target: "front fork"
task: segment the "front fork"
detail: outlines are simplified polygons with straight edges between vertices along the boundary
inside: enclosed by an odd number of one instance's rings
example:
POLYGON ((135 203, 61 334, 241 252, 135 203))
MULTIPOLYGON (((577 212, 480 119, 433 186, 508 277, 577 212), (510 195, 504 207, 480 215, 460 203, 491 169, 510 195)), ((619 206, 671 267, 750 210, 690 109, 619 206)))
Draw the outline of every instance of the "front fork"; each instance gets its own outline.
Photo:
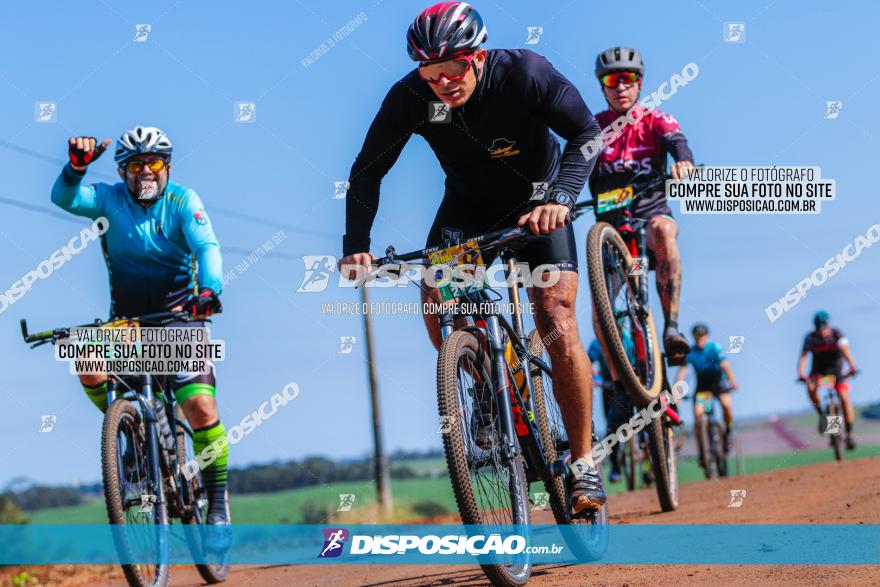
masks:
MULTIPOLYGON (((160 462, 161 457, 159 448, 157 416, 153 407, 152 377, 147 374, 139 378, 141 393, 134 393, 130 399, 135 401, 139 408, 140 413, 144 423, 145 443, 145 454, 147 458, 147 469, 150 479, 150 490, 156 499, 156 504, 165 504, 166 498, 163 489, 163 477, 160 462)), ((108 406, 120 398, 117 379, 111 376, 108 380, 108 406)))

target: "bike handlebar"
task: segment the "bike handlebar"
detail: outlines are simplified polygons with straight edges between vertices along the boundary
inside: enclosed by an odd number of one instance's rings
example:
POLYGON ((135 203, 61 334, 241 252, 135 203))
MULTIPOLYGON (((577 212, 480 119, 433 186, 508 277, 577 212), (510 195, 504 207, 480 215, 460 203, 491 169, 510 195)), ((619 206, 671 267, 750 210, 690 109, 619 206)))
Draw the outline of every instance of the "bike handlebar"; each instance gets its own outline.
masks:
MULTIPOLYGON (((482 250, 501 247, 517 241, 527 241, 547 238, 547 235, 534 235, 529 229, 522 227, 516 227, 491 232, 476 236, 460 239, 459 243, 475 243, 480 244, 482 250)), ((381 258, 374 259, 371 265, 377 268, 394 263, 426 259, 430 254, 456 245, 443 244, 416 251, 397 255, 393 246, 389 245, 386 249, 386 255, 381 258)))
MULTIPOLYGON (((59 328, 29 334, 26 319, 20 319, 20 326, 24 342, 35 347, 69 337, 71 330, 77 328, 99 327, 111 322, 98 319, 91 323, 75 326, 59 328)), ((174 322, 203 321, 210 321, 207 316, 194 316, 186 310, 176 312, 164 312, 149 314, 131 318, 119 318, 138 322, 141 326, 145 324, 162 327, 174 322)))
MULTIPOLYGON (((632 202, 644 196, 648 191, 660 186, 669 180, 674 179, 671 175, 662 175, 642 185, 634 185, 634 192, 632 198, 632 202)), ((595 198, 576 203, 572 210, 572 219, 576 219, 585 212, 589 208, 595 207, 597 203, 595 198)), ((696 168, 704 168, 703 164, 693 166, 696 168)))
MULTIPOLYGON (((836 381, 839 382, 847 379, 852 378, 859 374, 858 370, 853 371, 849 371, 848 373, 844 374, 839 377, 835 376, 836 381)), ((809 376, 805 378, 800 377, 794 380, 797 383, 807 383, 810 378, 809 376)), ((824 377, 833 376, 831 375, 821 375, 816 378, 820 379, 824 377)))

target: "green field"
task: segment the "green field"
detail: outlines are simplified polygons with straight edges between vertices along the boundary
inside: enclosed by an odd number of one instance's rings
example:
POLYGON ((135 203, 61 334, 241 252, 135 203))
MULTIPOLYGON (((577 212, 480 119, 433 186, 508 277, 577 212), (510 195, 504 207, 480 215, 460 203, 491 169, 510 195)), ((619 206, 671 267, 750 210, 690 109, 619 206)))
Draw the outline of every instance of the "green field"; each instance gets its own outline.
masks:
MULTIPOLYGON (((339 483, 271 493, 232 496, 233 518, 235 522, 245 524, 303 523, 303 507, 310 502, 318 511, 330 511, 340 522, 363 523, 377 522, 370 515, 376 503, 376 492, 372 481, 339 483), (355 494, 356 498, 351 513, 335 513, 341 493, 355 494)), ((395 517, 398 522, 418 518, 412 511, 412 504, 428 500, 436 503, 449 512, 455 512, 456 508, 448 476, 433 478, 397 480, 392 483, 395 517)), ((98 499, 85 504, 71 507, 47 509, 27 513, 33 523, 68 524, 101 524, 107 521, 103 499, 98 499)), ((744 459, 745 474, 831 461, 833 457, 830 448, 773 455, 752 456, 744 459)), ((703 474, 694 459, 682 459, 679 463, 679 481, 684 483, 703 479, 703 474)), ((419 472, 443 470, 443 459, 406 462, 419 472)), ((880 456, 880 445, 868 445, 846 455, 847 459, 880 456)), ((622 484, 607 484, 608 493, 623 492, 622 484)), ((531 493, 543 491, 540 484, 532 484, 531 493)), ((731 460, 731 471, 735 471, 735 463, 731 460)))

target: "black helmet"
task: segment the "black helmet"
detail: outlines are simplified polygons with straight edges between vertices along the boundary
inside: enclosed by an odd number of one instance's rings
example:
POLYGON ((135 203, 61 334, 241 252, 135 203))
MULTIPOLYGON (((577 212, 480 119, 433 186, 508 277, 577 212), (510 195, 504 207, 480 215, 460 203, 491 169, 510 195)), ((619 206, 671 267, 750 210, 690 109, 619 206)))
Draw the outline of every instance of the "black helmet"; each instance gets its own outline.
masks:
POLYGON ((641 54, 635 49, 624 47, 613 47, 604 51, 597 56, 595 73, 597 77, 601 77, 607 73, 617 71, 636 71, 640 74, 644 74, 644 64, 641 54))
POLYGON ((487 32, 481 16, 474 8, 465 2, 452 1, 438 3, 422 11, 410 26, 407 32, 407 48, 410 58, 415 61, 426 61, 451 57, 458 53, 476 50, 487 40, 487 32))
POLYGON ((704 323, 696 323, 692 329, 692 333, 695 338, 701 336, 707 335, 709 332, 708 326, 704 323))

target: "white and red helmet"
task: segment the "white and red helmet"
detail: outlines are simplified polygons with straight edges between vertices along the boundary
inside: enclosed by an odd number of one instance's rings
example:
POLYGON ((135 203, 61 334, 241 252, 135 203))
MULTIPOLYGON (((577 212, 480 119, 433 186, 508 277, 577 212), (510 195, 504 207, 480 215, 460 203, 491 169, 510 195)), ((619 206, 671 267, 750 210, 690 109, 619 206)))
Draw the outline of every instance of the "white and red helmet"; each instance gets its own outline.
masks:
POLYGON ((472 6, 465 2, 451 1, 436 4, 422 11, 410 26, 407 32, 407 48, 410 58, 416 61, 431 61, 478 49, 488 37, 486 28, 480 15, 472 6))

